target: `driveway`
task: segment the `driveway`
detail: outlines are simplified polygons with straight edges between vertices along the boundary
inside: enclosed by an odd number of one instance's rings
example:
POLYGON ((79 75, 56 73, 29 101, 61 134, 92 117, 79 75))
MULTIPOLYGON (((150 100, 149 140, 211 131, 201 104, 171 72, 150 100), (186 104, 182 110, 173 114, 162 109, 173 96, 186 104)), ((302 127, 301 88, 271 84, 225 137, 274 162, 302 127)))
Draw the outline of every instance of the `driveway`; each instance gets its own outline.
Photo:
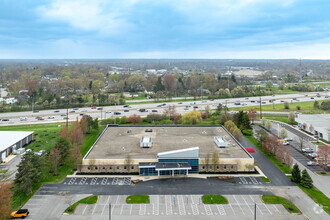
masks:
POLYGON ((254 148, 255 152, 255 153, 250 154, 255 158, 255 160, 258 166, 262 171, 271 181, 270 185, 277 186, 291 186, 295 185, 288 179, 285 174, 281 173, 283 172, 277 168, 263 153, 248 140, 244 137, 243 136, 242 141, 239 142, 245 147, 250 147, 254 148))

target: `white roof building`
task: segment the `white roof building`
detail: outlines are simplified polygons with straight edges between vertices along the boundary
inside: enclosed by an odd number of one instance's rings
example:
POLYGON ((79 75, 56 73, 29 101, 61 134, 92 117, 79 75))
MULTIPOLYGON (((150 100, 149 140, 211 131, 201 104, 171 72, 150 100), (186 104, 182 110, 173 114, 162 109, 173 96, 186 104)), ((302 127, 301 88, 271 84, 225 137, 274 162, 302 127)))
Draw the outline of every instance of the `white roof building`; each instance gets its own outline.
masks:
POLYGON ((298 124, 299 128, 304 130, 327 141, 330 141, 330 114, 298 114, 296 119, 295 119, 298 124))

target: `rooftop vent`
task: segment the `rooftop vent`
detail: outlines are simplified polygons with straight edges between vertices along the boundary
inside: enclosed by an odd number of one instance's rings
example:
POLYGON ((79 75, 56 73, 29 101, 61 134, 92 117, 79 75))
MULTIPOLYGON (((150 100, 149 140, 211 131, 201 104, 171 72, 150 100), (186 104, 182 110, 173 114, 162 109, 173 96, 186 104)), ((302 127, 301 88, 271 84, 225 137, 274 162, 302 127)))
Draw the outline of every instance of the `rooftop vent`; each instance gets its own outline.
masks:
POLYGON ((224 138, 225 137, 219 136, 215 136, 214 139, 214 141, 217 147, 219 148, 223 148, 228 146, 229 145, 229 141, 228 143, 224 138))
POLYGON ((146 135, 142 136, 142 137, 140 141, 140 147, 145 148, 150 148, 152 145, 152 139, 149 135, 146 135))

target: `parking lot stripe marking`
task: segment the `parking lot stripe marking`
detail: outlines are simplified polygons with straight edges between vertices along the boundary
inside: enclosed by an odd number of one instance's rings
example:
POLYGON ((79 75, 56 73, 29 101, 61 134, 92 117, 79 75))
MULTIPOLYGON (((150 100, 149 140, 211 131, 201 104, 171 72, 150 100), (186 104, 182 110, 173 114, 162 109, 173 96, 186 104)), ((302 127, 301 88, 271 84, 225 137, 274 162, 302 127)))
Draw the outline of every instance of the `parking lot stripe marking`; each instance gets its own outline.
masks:
MULTIPOLYGON (((266 206, 266 208, 271 215, 273 214, 267 206, 268 205, 264 204, 263 204, 265 208, 266 206)), ((276 207, 275 206, 275 208, 276 208, 276 207)))
POLYGON ((109 207, 109 204, 105 204, 102 210, 101 215, 102 216, 106 207, 109 207))
POLYGON ((83 216, 86 210, 87 206, 88 205, 86 205, 83 212, 82 213, 83 216))
POLYGON ((115 204, 117 204, 118 203, 119 195, 117 195, 117 198, 115 204))
POLYGON ((255 214, 254 213, 251 209, 249 205, 246 201, 243 195, 242 194, 242 199, 243 199, 245 203, 248 207, 251 212, 251 214, 255 214))
POLYGON ((122 215, 122 209, 123 211, 124 204, 122 204, 121 208, 120 215, 122 215))
POLYGON ((130 205, 130 216, 132 212, 132 209, 133 205, 130 205))
POLYGON ((234 194, 233 197, 235 200, 237 204, 245 216, 245 213, 242 208, 239 204, 234 194))
POLYGON ((224 211, 223 205, 216 205, 216 206, 218 210, 220 215, 226 215, 225 210, 224 211))
POLYGON ((109 204, 110 198, 110 196, 108 196, 106 204, 109 204))
POLYGON ((231 204, 229 204, 229 205, 232 210, 234 214, 235 216, 236 214, 231 204))
POLYGON ((273 206, 274 208, 279 214, 280 212, 276 206, 274 205, 273 206))
POLYGON ((94 212, 94 211, 96 208, 96 204, 94 204, 94 209, 93 207, 92 216, 94 212))

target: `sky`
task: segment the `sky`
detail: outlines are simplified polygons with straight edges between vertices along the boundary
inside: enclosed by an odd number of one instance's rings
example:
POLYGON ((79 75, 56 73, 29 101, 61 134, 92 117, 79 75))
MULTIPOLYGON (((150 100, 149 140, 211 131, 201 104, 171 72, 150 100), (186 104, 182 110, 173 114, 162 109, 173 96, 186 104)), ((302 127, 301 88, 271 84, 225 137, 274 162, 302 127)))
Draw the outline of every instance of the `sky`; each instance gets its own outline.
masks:
POLYGON ((330 0, 324 0, 14 0, 0 0, 0 59, 66 59, 133 58, 158 58, 233 59, 330 59, 330 0))

